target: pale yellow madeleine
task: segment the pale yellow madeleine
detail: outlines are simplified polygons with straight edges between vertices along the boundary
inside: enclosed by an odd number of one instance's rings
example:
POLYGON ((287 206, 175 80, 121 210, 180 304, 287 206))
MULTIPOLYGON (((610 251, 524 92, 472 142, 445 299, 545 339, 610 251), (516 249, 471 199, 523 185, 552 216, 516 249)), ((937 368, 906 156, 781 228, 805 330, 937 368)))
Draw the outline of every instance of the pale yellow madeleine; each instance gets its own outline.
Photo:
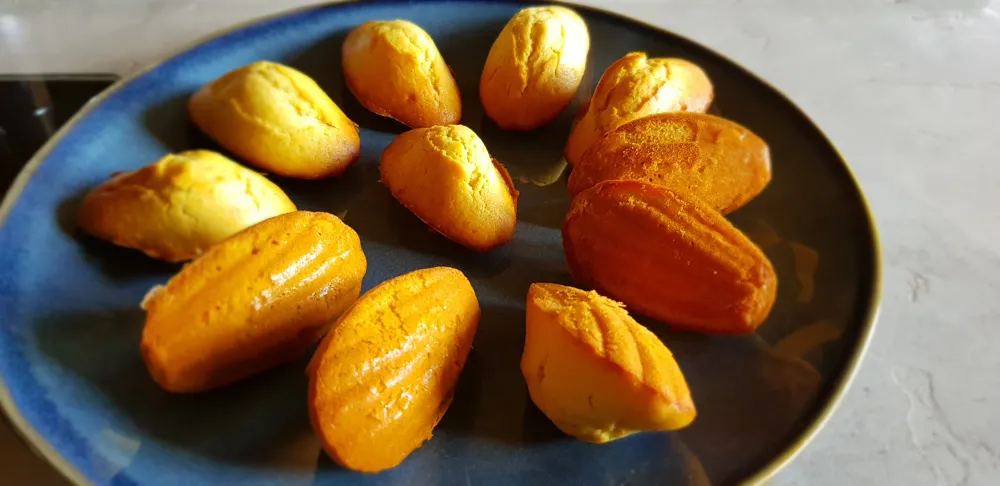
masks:
POLYGON ((573 128, 565 152, 567 160, 571 165, 576 164, 585 152, 599 137, 620 125, 647 115, 666 112, 687 111, 705 113, 714 97, 712 83, 700 67, 686 60, 674 58, 649 58, 642 51, 628 54, 611 65, 601 77, 585 114, 573 128))
POLYGON ((494 43, 487 58, 480 82, 480 97, 487 115, 502 129, 531 130, 551 121, 572 101, 582 80, 586 66, 590 43, 588 29, 582 18, 570 9, 558 6, 543 6, 523 9, 510 20, 494 43))
POLYGON ((188 109, 190 117, 197 126, 220 145, 254 165, 273 173, 293 178, 314 179, 339 175, 359 157, 360 141, 357 127, 310 77, 290 67, 271 62, 261 61, 234 70, 198 90, 189 101, 188 109))
POLYGON ((461 99, 457 83, 430 35, 418 26, 406 20, 369 21, 352 30, 342 45, 342 68, 347 86, 364 107, 378 115, 392 118, 412 128, 458 123, 461 118, 461 99))
POLYGON ((79 225, 89 234, 125 247, 137 249, 152 257, 170 261, 180 261, 196 257, 213 245, 263 220, 296 210, 296 206, 279 187, 258 173, 244 167, 213 151, 195 150, 167 155, 155 163, 138 170, 119 174, 93 190, 85 198, 78 213, 79 225))
POLYGON ((621 304, 592 292, 555 284, 536 283, 530 287, 527 299, 526 334, 521 366, 532 400, 546 416, 565 433, 589 442, 603 443, 643 431, 674 430, 686 427, 694 420, 696 413, 685 379, 671 353, 656 336, 632 319, 621 304))
POLYGON ((455 242, 478 251, 486 251, 506 243, 512 238, 516 227, 517 193, 506 170, 491 157, 481 139, 470 129, 460 124, 410 130, 398 136, 383 152, 380 164, 381 180, 390 190, 395 198, 436 231, 455 242))

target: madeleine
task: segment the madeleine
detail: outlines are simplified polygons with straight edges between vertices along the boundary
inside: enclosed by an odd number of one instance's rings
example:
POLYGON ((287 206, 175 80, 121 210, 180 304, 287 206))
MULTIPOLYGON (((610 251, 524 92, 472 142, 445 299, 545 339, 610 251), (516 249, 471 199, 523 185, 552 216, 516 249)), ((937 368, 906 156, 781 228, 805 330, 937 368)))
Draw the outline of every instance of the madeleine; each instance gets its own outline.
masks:
POLYGON ((642 51, 628 54, 611 65, 603 74, 592 97, 586 112, 572 130, 565 152, 568 163, 575 165, 587 149, 602 135, 622 124, 650 114, 679 111, 706 112, 713 98, 713 87, 708 77, 700 67, 686 60, 673 58, 649 58, 642 51))
POLYGON ((771 166, 768 146, 762 139, 749 130, 734 122, 710 115, 690 112, 678 112, 652 115, 621 125, 598 139, 585 153, 573 170, 567 184, 572 196, 605 180, 636 180, 665 186, 675 191, 699 198, 724 214, 737 210, 759 194, 771 180, 771 166))
POLYGON ((515 232, 518 194, 506 170, 491 157, 481 139, 470 129, 460 124, 410 130, 398 136, 383 152, 380 164, 381 179, 397 200, 435 230, 455 242, 478 251, 487 251, 508 242, 515 232))
POLYGON ((195 258, 223 240, 263 220, 296 210, 296 206, 279 187, 258 173, 243 167, 218 153, 205 150, 195 150, 168 155, 146 167, 117 175, 91 191, 84 199, 78 214, 79 224, 85 232, 123 247, 138 249, 151 257, 173 262, 195 258))
POLYGON ((309 366, 309 407, 311 422, 328 455, 340 465, 355 471, 376 472, 395 467, 430 438, 434 429, 447 410, 476 333, 481 313, 476 295, 468 279, 456 268, 438 267, 415 271, 386 281, 364 294, 337 322, 316 352, 309 366))
POLYGON ((686 381, 671 353, 657 337, 634 320, 621 304, 597 294, 557 284, 535 283, 528 289, 525 344, 521 362, 521 368, 533 402, 565 433, 589 442, 604 443, 645 431, 666 431, 684 428, 694 420, 696 412, 686 381))
POLYGON ((359 296, 367 265, 358 234, 332 214, 298 211, 266 220, 222 242, 185 267, 163 287, 153 291, 143 304, 147 314, 141 340, 142 356, 153 379, 166 390, 178 393, 193 393, 228 385, 302 356, 321 339, 329 327, 359 296))
POLYGON ((339 175, 359 158, 360 140, 357 127, 311 78, 293 68, 272 62, 261 61, 234 70, 198 90, 190 99, 188 109, 190 117, 199 128, 220 145, 250 163, 267 171, 287 177, 313 179, 339 175))
POLYGON ((603 181, 576 196, 563 225, 562 233, 567 265, 573 279, 627 305, 631 310, 683 329, 714 334, 744 334, 753 332, 766 320, 776 299, 778 280, 772 264, 760 249, 716 210, 697 198, 686 198, 665 187, 636 181, 603 181))
POLYGON ((430 35, 414 23, 403 20, 365 22, 350 32, 342 47, 342 67, 346 83, 349 89, 364 107, 378 115, 392 118, 412 128, 458 123, 461 118, 462 105, 458 85, 430 35))
POLYGON ((553 120, 573 99, 584 76, 590 44, 588 29, 582 18, 570 9, 558 6, 524 8, 509 21, 494 43, 487 58, 480 82, 480 97, 486 113, 500 128, 512 130, 532 130, 553 120))

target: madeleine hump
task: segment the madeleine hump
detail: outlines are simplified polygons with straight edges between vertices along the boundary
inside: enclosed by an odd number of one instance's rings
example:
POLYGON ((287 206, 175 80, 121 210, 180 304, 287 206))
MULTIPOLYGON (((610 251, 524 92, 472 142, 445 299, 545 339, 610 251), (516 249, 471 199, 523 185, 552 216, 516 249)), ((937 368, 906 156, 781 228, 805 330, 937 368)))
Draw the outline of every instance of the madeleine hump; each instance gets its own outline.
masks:
POLYGON ((669 431, 686 427, 695 419, 696 412, 685 378, 669 350, 654 334, 636 322, 621 304, 598 294, 556 284, 535 283, 528 289, 525 344, 521 362, 521 368, 533 402, 564 432, 587 442, 604 443, 644 431, 669 431))
POLYGON ((78 215, 79 226, 87 233, 121 246, 140 250, 151 257, 176 262, 195 258, 213 245, 265 219, 297 210, 296 206, 279 187, 258 173, 242 166, 217 153, 205 150, 193 150, 165 156, 155 163, 137 170, 119 174, 89 192, 82 202, 78 215))
POLYGON ((570 273, 575 280, 627 305, 631 310, 684 329, 707 333, 738 334, 753 332, 767 317, 775 300, 778 278, 765 254, 717 211, 698 199, 687 199, 664 187, 641 182, 616 180, 602 182, 576 196, 563 225, 563 244, 570 273))
POLYGON ((585 72, 590 44, 588 29, 582 18, 570 9, 558 6, 542 6, 523 9, 509 21, 493 44, 485 63, 480 82, 480 96, 485 112, 502 130, 533 130, 553 120, 574 98, 585 72))
POLYGON ((381 180, 399 202, 436 231, 455 242, 477 251, 487 251, 507 243, 515 233, 518 194, 505 168, 491 157, 481 139, 470 129, 460 124, 410 130, 398 136, 383 152, 380 163, 381 180))
POLYGON ((604 180, 634 180, 663 185, 676 192, 699 198, 724 214, 737 210, 759 194, 771 180, 771 167, 768 147, 765 142, 749 130, 732 121, 710 115, 691 112, 677 112, 651 115, 621 125, 599 138, 584 154, 573 170, 568 183, 569 192, 574 195, 604 180))
POLYGON ((142 334, 141 351, 149 372, 159 385, 170 392, 193 393, 228 385, 275 366, 301 357, 320 339, 335 319, 358 298, 367 265, 358 234, 331 214, 298 211, 268 219, 220 243, 186 266, 163 287, 153 291, 142 304, 148 314, 142 334))
POLYGON ((615 62, 604 72, 587 107, 586 112, 574 127, 570 135, 565 152, 568 163, 575 166, 585 151, 602 135, 622 124, 650 114, 681 111, 706 112, 714 96, 712 83, 700 67, 686 60, 674 58, 648 58, 643 52, 632 52, 615 62))
POLYGON ((309 366, 309 408, 312 425, 330 457, 345 468, 372 473, 395 467, 430 438, 434 429, 447 410, 476 333, 481 311, 473 288, 463 273, 454 268, 436 267, 412 272, 384 282, 366 293, 341 317, 316 351, 309 366))
POLYGON ((211 138, 225 148, 248 162, 269 172, 292 178, 315 179, 339 175, 358 159, 360 152, 360 139, 357 127, 310 77, 290 67, 271 62, 260 61, 234 70, 198 90, 189 100, 188 111, 193 122, 211 138))
POLYGON ((418 26, 406 20, 369 21, 353 29, 344 41, 342 48, 342 68, 347 87, 364 107, 377 115, 392 118, 412 128, 460 123, 462 110, 461 97, 458 86, 449 68, 429 34, 418 26))

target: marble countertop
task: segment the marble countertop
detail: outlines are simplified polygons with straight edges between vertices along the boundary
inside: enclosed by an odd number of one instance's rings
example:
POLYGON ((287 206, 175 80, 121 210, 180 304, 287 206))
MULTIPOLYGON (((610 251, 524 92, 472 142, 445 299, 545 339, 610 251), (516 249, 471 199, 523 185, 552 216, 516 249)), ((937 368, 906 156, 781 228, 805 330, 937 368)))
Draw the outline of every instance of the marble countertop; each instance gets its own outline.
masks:
MULTIPOLYGON (((881 236, 884 264, 884 290, 880 321, 868 355, 842 406, 818 437, 772 483, 780 485, 1000 485, 1000 263, 1000 159, 1000 0, 583 0, 687 36, 722 53, 774 84, 808 113, 848 159, 873 208, 881 236)), ((109 72, 125 75, 232 24, 313 2, 301 0, 0 0, 0 73, 109 72)), ((7 428, 0 427, 0 470, 8 484, 64 484, 46 466, 15 442, 7 428)))

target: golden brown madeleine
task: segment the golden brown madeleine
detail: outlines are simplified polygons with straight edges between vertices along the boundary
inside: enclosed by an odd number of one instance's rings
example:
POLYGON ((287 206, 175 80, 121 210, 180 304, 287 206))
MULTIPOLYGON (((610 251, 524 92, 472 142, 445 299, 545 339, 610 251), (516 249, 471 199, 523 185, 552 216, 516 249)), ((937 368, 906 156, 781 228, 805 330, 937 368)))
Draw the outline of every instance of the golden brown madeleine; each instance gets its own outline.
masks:
POLYGON ((533 401, 563 432, 589 442, 603 443, 644 431, 664 431, 684 428, 694 420, 696 413, 686 381, 671 353, 657 337, 634 320, 621 304, 598 294, 556 284, 537 283, 530 286, 527 299, 525 346, 520 366, 533 401))
POLYGON ((411 130, 398 136, 383 152, 380 164, 381 179, 397 200, 435 230, 455 242, 477 251, 487 251, 508 242, 513 236, 516 226, 516 210, 518 194, 506 170, 491 157, 481 139, 470 129, 460 124, 411 130))
POLYGON ((355 28, 345 40, 342 49, 342 67, 348 88, 365 108, 378 115, 392 118, 412 128, 459 123, 461 119, 461 99, 458 86, 449 68, 429 34, 413 23, 403 20, 369 21, 355 28))
POLYGON ((727 214, 743 206, 763 190, 771 179, 769 150, 765 142, 749 130, 732 121, 710 115, 690 112, 677 112, 652 115, 623 124, 601 137, 586 151, 569 178, 569 192, 574 195, 604 180, 637 180, 663 185, 677 192, 697 197, 723 213, 727 214))
POLYGON ((295 205, 280 188, 259 174, 240 165, 217 153, 205 150, 195 150, 168 155, 153 164, 137 170, 116 175, 90 192, 83 201, 78 216, 80 226, 89 234, 125 247, 137 249, 152 257, 174 262, 195 258, 211 246, 265 219, 296 210, 295 205))
POLYGON ((585 115, 573 128, 565 152, 567 160, 571 165, 575 165, 589 146, 602 135, 622 124, 650 114, 680 111, 706 112, 713 98, 713 87, 708 77, 700 67, 686 60, 674 58, 648 58, 642 51, 628 54, 611 65, 601 77, 585 115))
POLYGON ((190 117, 199 128, 223 147, 260 168, 287 177, 314 179, 339 175, 360 156, 360 141, 357 127, 310 77, 292 68, 272 62, 261 61, 234 70, 201 88, 190 99, 188 107, 190 117))
POLYGON ((775 300, 777 288, 777 279, 773 267, 763 252, 719 213, 702 201, 693 198, 687 199, 664 187, 641 182, 620 180, 602 182, 575 196, 563 226, 563 243, 569 270, 574 279, 626 304, 634 311, 679 327, 706 333, 738 334, 752 332, 765 320, 775 300))
POLYGON ((141 345, 142 355, 154 380, 168 391, 182 393, 198 392, 230 384, 282 363, 298 358, 320 339, 333 321, 358 298, 367 264, 357 233, 331 214, 299 211, 266 220, 217 245, 185 267, 163 287, 154 292, 144 303, 147 314, 141 345))
POLYGON ((315 353, 309 367, 309 405, 311 422, 329 456, 340 465, 355 471, 376 472, 395 467, 428 439, 450 405, 456 384, 472 345, 480 317, 480 308, 472 285, 458 269, 438 267, 415 271, 387 281, 367 292, 337 322, 315 353))
POLYGON ((500 128, 512 130, 532 130, 553 120, 573 99, 584 75, 590 43, 588 29, 582 18, 570 9, 558 6, 543 6, 523 9, 510 20, 494 43, 487 58, 480 82, 480 97, 486 113, 500 128))

